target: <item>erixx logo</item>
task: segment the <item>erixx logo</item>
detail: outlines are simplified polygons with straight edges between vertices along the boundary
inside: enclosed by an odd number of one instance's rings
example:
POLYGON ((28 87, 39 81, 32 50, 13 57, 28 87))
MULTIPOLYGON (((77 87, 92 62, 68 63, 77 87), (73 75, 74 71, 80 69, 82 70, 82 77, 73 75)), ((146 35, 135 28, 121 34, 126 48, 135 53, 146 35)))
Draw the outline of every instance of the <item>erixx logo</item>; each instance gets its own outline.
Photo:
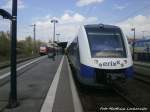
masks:
POLYGON ((119 65, 123 65, 122 64, 119 60, 117 61, 114 62, 114 61, 99 63, 99 65, 100 67, 105 66, 115 66, 119 64, 119 65))

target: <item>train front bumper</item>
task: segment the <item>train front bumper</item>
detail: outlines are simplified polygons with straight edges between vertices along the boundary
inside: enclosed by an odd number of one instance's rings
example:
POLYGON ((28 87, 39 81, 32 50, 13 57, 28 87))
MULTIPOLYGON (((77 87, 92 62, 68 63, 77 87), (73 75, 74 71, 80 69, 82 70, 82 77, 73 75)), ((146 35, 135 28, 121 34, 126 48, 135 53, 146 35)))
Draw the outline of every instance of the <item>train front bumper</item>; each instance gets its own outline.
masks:
POLYGON ((133 67, 131 67, 124 69, 119 69, 115 70, 117 69, 112 70, 106 69, 99 69, 87 66, 82 64, 80 67, 80 76, 79 76, 81 80, 81 82, 84 82, 88 84, 92 83, 94 84, 98 83, 99 84, 107 84, 112 81, 119 80, 120 80, 124 81, 128 79, 132 79, 133 77, 133 67))

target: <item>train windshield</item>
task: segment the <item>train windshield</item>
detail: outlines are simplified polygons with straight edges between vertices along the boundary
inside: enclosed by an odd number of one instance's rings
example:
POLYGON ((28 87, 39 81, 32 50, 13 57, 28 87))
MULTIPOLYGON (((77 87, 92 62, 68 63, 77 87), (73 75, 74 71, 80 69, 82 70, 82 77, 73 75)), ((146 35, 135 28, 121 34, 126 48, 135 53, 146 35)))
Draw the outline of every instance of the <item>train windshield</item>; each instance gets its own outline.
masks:
POLYGON ((121 29, 114 29, 106 28, 108 29, 92 28, 86 28, 86 30, 89 42, 91 52, 91 56, 95 58, 101 57, 102 58, 125 58, 126 56, 126 52, 125 48, 122 34, 120 30, 121 29))

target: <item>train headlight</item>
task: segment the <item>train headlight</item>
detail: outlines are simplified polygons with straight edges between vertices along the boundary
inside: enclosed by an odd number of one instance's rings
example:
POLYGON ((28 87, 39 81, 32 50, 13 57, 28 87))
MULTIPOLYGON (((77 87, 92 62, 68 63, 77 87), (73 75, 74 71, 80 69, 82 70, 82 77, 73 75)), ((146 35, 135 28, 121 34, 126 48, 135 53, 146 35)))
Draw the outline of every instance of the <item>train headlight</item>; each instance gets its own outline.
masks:
POLYGON ((124 64, 122 62, 121 67, 124 67, 124 64))
POLYGON ((127 60, 124 60, 125 64, 127 64, 127 60))
POLYGON ((98 64, 98 60, 94 60, 94 63, 97 64, 98 64))

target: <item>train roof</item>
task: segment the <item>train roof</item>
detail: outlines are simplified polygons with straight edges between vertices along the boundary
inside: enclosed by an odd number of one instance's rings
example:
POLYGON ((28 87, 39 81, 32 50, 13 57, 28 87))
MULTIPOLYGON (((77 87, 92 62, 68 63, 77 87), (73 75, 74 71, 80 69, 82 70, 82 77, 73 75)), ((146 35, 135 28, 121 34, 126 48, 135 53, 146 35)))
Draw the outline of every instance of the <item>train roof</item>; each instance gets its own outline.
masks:
POLYGON ((121 29, 117 26, 113 25, 101 24, 90 24, 88 25, 84 25, 86 29, 87 28, 96 28, 100 27, 113 29, 121 29))

